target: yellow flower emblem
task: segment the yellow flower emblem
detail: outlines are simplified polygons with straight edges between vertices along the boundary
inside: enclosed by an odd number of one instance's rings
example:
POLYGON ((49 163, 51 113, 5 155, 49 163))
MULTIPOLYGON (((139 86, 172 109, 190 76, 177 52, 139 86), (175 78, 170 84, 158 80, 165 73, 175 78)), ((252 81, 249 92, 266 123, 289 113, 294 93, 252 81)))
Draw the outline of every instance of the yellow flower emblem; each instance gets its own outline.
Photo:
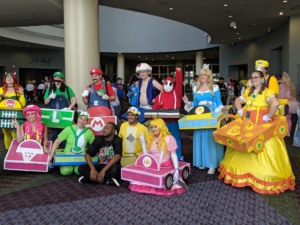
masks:
POLYGON ((227 131, 227 134, 231 136, 236 136, 240 134, 240 126, 236 125, 234 126, 227 131))

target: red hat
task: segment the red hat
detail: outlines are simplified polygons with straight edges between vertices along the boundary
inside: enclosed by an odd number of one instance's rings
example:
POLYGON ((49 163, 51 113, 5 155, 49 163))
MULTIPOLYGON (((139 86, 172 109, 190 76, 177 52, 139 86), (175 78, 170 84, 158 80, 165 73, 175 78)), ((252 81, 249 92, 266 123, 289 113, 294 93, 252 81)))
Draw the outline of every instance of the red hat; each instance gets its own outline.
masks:
POLYGON ((103 71, 101 69, 97 68, 94 68, 90 70, 90 75, 94 74, 101 75, 103 74, 103 71))
POLYGON ((40 115, 40 117, 42 113, 40 107, 39 107, 36 105, 30 105, 26 106, 23 110, 23 115, 26 117, 27 112, 33 111, 40 115))

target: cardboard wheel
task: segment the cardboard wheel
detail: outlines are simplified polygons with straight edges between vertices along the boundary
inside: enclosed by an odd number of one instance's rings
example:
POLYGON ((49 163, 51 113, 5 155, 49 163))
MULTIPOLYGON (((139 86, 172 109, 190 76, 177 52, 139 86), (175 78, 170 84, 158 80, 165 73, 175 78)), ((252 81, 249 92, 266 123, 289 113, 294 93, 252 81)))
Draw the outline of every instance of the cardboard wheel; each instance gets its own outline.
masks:
POLYGON ((182 171, 182 179, 186 182, 189 176, 189 171, 188 167, 185 167, 182 171))
POLYGON ((173 184, 173 175, 169 173, 166 177, 165 182, 165 186, 167 190, 170 190, 172 188, 173 184))
POLYGON ((259 137, 255 139, 253 143, 253 151, 256 153, 262 152, 264 148, 264 144, 265 140, 263 138, 259 137))
POLYGON ((274 135, 280 138, 284 138, 286 135, 288 131, 288 125, 287 123, 283 121, 279 121, 275 128, 275 130, 274 135))

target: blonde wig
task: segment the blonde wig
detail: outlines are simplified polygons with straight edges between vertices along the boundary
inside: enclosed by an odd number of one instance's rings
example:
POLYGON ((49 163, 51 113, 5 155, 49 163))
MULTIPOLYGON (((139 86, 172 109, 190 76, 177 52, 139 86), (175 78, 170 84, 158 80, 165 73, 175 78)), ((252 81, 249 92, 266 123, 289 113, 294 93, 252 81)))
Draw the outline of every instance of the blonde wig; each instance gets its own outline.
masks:
POLYGON ((207 85, 211 94, 214 96, 215 96, 214 92, 213 91, 213 78, 212 71, 210 69, 206 68, 202 68, 199 73, 199 74, 196 87, 196 94, 200 89, 203 84, 202 84, 200 79, 201 75, 202 74, 206 74, 207 78, 207 85))
POLYGON ((287 87, 289 89, 291 97, 295 97, 295 87, 290 78, 288 74, 284 73, 282 76, 281 83, 287 87))
MULTIPOLYGON (((155 126, 158 128, 159 133, 158 140, 156 144, 157 144, 157 148, 164 151, 164 153, 167 149, 166 144, 166 136, 171 134, 169 132, 167 127, 165 123, 162 119, 158 118, 154 118, 150 123, 150 127, 155 126)), ((155 137, 152 131, 150 131, 149 136, 149 138, 147 144, 147 149, 149 150, 154 141, 155 141, 155 137)))

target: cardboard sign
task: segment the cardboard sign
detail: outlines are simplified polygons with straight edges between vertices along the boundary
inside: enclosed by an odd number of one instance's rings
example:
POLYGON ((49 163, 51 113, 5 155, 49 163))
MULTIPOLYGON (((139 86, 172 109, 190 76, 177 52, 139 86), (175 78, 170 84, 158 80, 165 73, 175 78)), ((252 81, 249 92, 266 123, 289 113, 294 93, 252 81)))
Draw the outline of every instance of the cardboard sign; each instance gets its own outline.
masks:
POLYGON ((20 110, 16 110, 0 109, 0 127, 3 128, 14 128, 12 121, 12 118, 16 118, 17 122, 21 125, 22 124, 26 121, 26 118, 24 116, 22 111, 20 110))
POLYGON ((6 99, 0 102, 0 109, 8 109, 21 110, 22 108, 20 102, 16 100, 12 99, 6 99))
MULTIPOLYGON (((85 155, 85 153, 80 153, 78 154, 72 153, 56 152, 54 156, 54 166, 75 166, 79 165, 86 164, 85 155)), ((93 165, 98 163, 98 156, 96 156, 92 158, 93 165)))
MULTIPOLYGON (((48 154, 44 154, 42 147, 37 141, 33 140, 25 140, 19 144, 16 139, 13 139, 9 149, 4 160, 4 169, 7 170, 25 171, 40 172, 48 172, 48 158, 49 158, 48 154)), ((52 142, 49 141, 47 147, 51 149, 52 142)))
POLYGON ((41 108, 42 112, 42 116, 41 120, 43 124, 47 126, 49 128, 64 128, 69 126, 72 125, 73 121, 74 111, 72 110, 59 110, 53 109, 41 108))
POLYGON ((205 129, 216 128, 218 124, 218 122, 220 118, 223 114, 222 112, 213 112, 211 113, 205 113, 197 115, 197 114, 192 115, 188 115, 184 117, 178 121, 180 130, 186 130, 205 129))

